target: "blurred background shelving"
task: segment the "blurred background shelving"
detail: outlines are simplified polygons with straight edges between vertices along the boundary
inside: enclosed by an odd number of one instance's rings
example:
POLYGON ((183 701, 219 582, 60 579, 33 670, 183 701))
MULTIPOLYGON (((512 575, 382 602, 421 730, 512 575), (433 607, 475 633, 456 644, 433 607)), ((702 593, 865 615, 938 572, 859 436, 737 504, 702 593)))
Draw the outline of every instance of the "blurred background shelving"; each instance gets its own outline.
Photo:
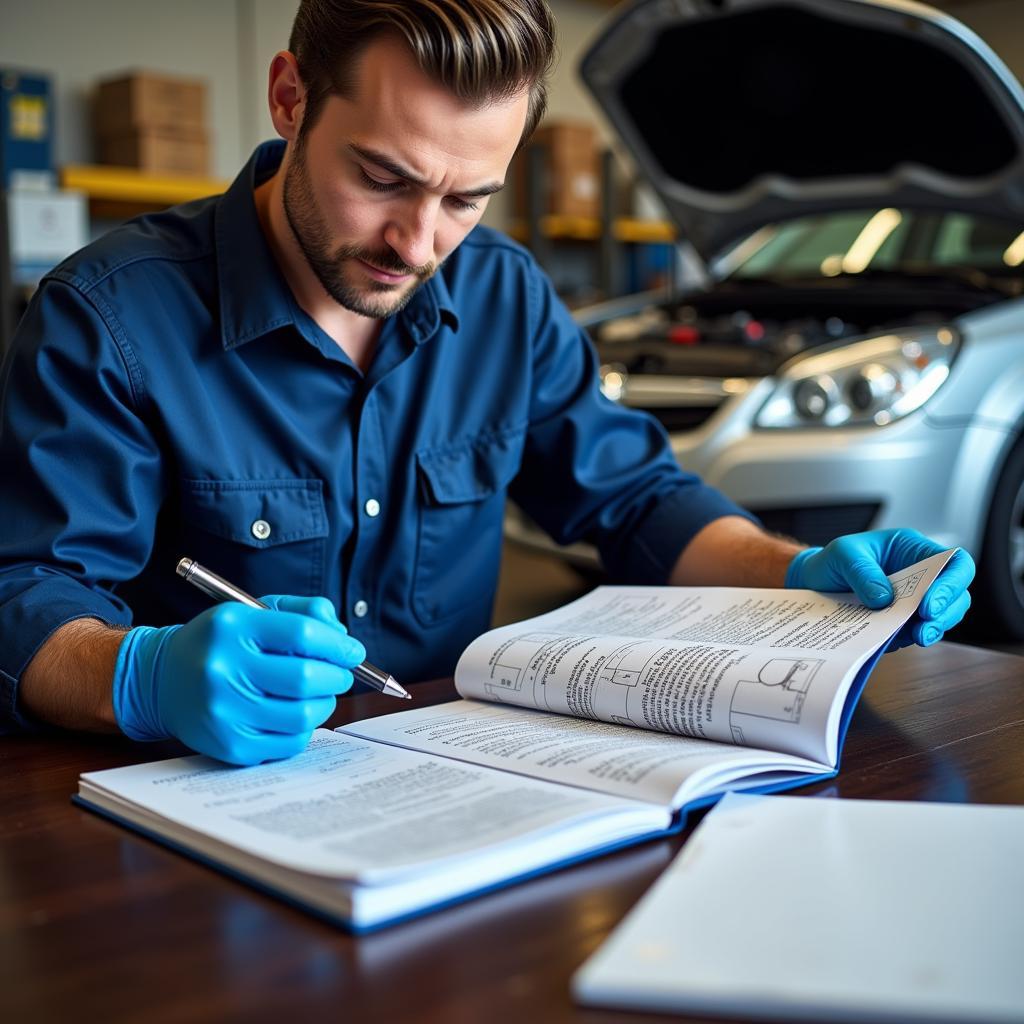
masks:
MULTIPOLYGON (((600 218, 585 218, 554 215, 543 215, 538 228, 544 237, 555 240, 597 241, 605 228, 600 218)), ((632 217, 617 217, 612 224, 612 234, 617 241, 640 243, 668 243, 676 240, 675 227, 666 221, 644 220, 632 217)), ((518 219, 512 222, 509 228, 510 236, 525 243, 530 237, 530 225, 526 220, 518 219)))
POLYGON ((104 165, 66 165, 59 170, 59 181, 61 188, 83 193, 87 199, 90 216, 97 219, 122 219, 222 192, 227 188, 228 181, 224 179, 151 173, 129 168, 104 165))
MULTIPOLYGON (((171 7, 156 0, 47 0, 43 14, 36 5, 4 5, 4 31, 0 36, 0 83, 11 73, 37 72, 51 80, 47 129, 52 150, 53 188, 85 198, 86 241, 129 216, 221 191, 260 141, 275 136, 264 99, 267 68, 274 53, 286 44, 296 4, 272 0, 244 0, 212 5, 205 0, 182 0, 171 7), (194 175, 156 174, 108 166, 94 109, 99 83, 141 68, 202 83, 205 99, 202 123, 190 121, 188 144, 208 162, 204 170, 194 175)), ((622 196, 634 173, 611 134, 576 75, 577 62, 615 4, 614 0, 550 0, 557 27, 560 58, 549 82, 546 126, 566 122, 585 122, 592 132, 601 185, 591 196, 595 208, 583 214, 549 209, 539 200, 527 211, 511 189, 491 198, 483 222, 503 230, 533 248, 569 305, 578 305, 677 280, 684 263, 673 226, 656 210, 632 207, 622 196)), ((1018 77, 1024 77, 1024 21, 1007 17, 1018 0, 931 0, 988 38, 1018 77)), ((0 352, 42 266, 40 262, 21 274, 10 250, 11 216, 4 203, 0 215, 0 352)), ((686 130, 687 113, 701 96, 680 95, 666 98, 665 116, 678 118, 680 131, 686 130)))

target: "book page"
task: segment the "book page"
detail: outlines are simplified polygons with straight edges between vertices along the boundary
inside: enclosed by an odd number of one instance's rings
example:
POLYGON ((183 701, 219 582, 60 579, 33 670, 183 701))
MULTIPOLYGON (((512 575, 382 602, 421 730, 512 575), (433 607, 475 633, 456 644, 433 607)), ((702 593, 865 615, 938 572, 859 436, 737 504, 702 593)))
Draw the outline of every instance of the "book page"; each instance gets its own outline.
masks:
POLYGON ((625 834, 644 834, 666 829, 671 819, 665 809, 547 783, 365 741, 318 729, 305 752, 292 758, 246 768, 231 767, 210 758, 195 756, 86 774, 80 780, 80 795, 137 823, 165 832, 160 822, 172 822, 283 867, 368 884, 382 884, 466 859, 467 869, 486 852, 531 849, 550 849, 552 862, 625 834))
POLYGON ((746 779, 751 787, 786 777, 824 774, 825 768, 810 761, 777 752, 738 747, 512 707, 466 700, 416 709, 356 722, 340 728, 340 732, 561 783, 679 808, 697 798, 735 787, 736 780, 746 779))
POLYGON ((462 696, 709 740, 779 750, 832 765, 837 755, 835 737, 842 701, 860 666, 908 620, 951 553, 946 551, 889 577, 897 594, 892 606, 876 612, 866 608, 851 594, 825 594, 807 590, 667 587, 602 587, 556 611, 486 633, 467 647, 456 668, 455 683, 462 696))

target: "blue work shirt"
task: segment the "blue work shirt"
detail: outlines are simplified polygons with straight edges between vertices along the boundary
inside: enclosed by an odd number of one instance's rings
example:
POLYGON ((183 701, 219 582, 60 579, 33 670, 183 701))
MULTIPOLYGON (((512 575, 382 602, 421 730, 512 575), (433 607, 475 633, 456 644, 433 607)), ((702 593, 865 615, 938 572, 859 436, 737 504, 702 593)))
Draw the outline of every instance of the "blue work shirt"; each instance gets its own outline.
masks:
POLYGON ((503 510, 509 494, 560 543, 585 539, 597 545, 613 578, 663 584, 683 547, 708 521, 742 510, 677 466, 659 424, 600 395, 593 350, 528 252, 494 230, 477 227, 403 310, 384 322, 372 363, 365 375, 295 302, 260 229, 252 192, 281 163, 282 143, 260 146, 227 193, 128 222, 70 258, 45 277, 19 327, 4 367, 0 432, 0 730, 31 726, 17 703, 17 683, 32 656, 59 625, 85 615, 118 625, 179 623, 209 607, 209 599, 174 575, 179 558, 192 557, 253 594, 327 595, 374 662, 406 682, 450 674, 463 647, 489 625, 501 551, 503 510))

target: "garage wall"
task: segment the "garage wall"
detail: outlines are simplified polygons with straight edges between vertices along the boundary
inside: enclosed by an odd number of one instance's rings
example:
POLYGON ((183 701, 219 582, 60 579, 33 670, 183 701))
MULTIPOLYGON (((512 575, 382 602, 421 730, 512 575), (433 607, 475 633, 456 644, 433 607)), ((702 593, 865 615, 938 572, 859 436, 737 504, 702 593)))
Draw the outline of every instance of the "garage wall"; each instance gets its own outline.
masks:
MULTIPOLYGON (((267 66, 273 53, 285 46, 297 0, 179 0, 171 5, 162 0, 0 0, 0 67, 41 68, 53 74, 57 98, 56 157, 57 163, 90 162, 93 158, 88 99, 96 79, 126 69, 141 67, 204 77, 209 81, 213 174, 226 178, 232 177, 258 141, 273 135, 265 100, 267 66)), ((576 80, 575 69, 580 56, 607 12, 607 6, 587 0, 552 0, 558 31, 561 60, 550 83, 551 116, 589 116, 604 130, 603 122, 576 80)), ((1017 75, 1024 81, 1024 4, 1019 0, 945 0, 942 6, 982 35, 1017 75)), ((503 197, 497 196, 487 219, 503 224, 503 197)))
POLYGON ((1024 82, 1024 4, 1019 0, 969 0, 962 2, 950 1, 941 5, 942 9, 964 23, 984 39, 1008 66, 1018 79, 1024 82))
POLYGON ((91 162, 93 158, 89 96, 97 80, 123 70, 141 67, 206 78, 210 84, 209 121, 213 128, 211 161, 215 175, 226 176, 234 174, 244 142, 239 121, 239 61, 237 4, 233 3, 205 0, 176 0, 173 4, 151 0, 0 0, 0 68, 43 69, 52 76, 56 98, 55 160, 58 164, 91 162))
MULTIPOLYGON (((96 80, 121 71, 139 67, 206 78, 209 83, 213 173, 222 177, 232 177, 258 140, 274 136, 265 101, 267 67, 275 51, 286 47, 296 0, 178 0, 173 5, 160 0, 35 0, 0 0, 0 68, 41 69, 52 74, 57 102, 56 163, 89 162, 93 159, 89 99, 96 80)), ((558 21, 561 47, 566 56, 552 83, 551 110, 577 116, 585 100, 573 79, 572 65, 585 37, 605 13, 599 5, 581 0, 556 0, 552 5, 558 21)))

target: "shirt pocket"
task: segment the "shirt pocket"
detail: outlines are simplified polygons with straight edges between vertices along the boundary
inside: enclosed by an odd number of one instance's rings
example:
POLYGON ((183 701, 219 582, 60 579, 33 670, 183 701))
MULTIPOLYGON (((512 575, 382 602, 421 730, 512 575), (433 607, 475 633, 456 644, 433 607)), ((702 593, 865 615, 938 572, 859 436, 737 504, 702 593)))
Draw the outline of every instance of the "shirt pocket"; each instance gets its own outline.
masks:
POLYGON ((285 593, 312 596, 323 594, 326 544, 328 529, 321 479, 253 479, 245 480, 183 480, 182 554, 194 559, 256 596, 272 593, 285 593))
POLYGON ((462 445, 422 450, 416 454, 419 493, 416 561, 413 579, 412 608, 417 619, 427 627, 483 602, 493 602, 501 553, 503 519, 507 487, 520 469, 525 428, 518 428, 500 433, 482 436, 462 445))

